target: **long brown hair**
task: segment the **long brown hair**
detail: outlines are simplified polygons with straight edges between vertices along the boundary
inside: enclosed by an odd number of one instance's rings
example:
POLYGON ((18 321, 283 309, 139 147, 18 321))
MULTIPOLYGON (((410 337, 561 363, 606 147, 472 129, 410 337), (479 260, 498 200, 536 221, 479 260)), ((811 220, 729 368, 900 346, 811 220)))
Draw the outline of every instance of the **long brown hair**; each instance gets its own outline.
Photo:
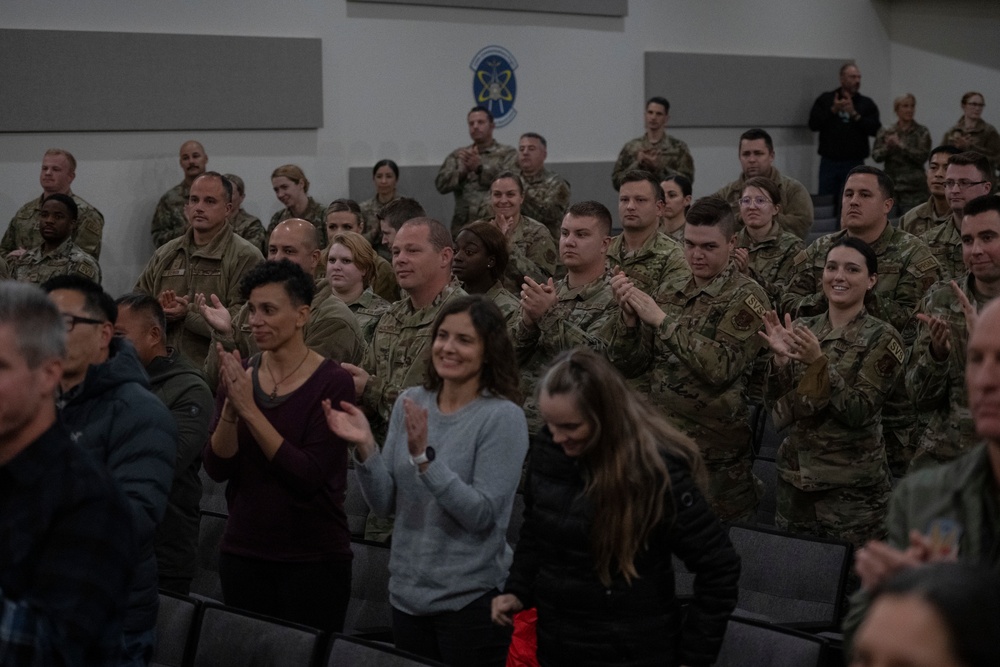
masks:
POLYGON ((602 584, 609 587, 614 572, 620 572, 628 582, 638 575, 634 562, 637 554, 645 547, 655 527, 675 514, 675 508, 668 506, 670 478, 663 454, 679 458, 691 471, 697 482, 704 476, 701 455, 695 443, 677 430, 643 397, 629 388, 623 378, 611 364, 589 348, 579 347, 558 356, 539 384, 539 394, 571 396, 593 429, 591 439, 579 456, 586 478, 585 492, 595 510, 590 536, 597 574, 602 584))

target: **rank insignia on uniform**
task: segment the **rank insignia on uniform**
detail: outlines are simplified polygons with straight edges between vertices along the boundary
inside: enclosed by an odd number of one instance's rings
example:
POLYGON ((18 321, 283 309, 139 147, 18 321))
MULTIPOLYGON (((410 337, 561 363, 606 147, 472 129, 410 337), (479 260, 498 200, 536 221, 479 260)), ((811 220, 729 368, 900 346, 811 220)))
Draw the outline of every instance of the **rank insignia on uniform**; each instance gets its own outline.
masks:
POLYGON ((896 359, 893 355, 887 352, 875 363, 875 368, 878 374, 882 377, 890 377, 898 366, 896 359))
POLYGON ((748 331, 751 327, 754 321, 754 317, 752 313, 745 309, 741 309, 732 319, 732 324, 737 330, 744 331, 748 331))
POLYGON ((505 48, 494 45, 485 47, 476 54, 470 64, 470 69, 474 71, 473 82, 473 93, 475 104, 487 108, 493 116, 496 127, 503 127, 510 123, 517 113, 514 107, 517 91, 516 78, 514 72, 518 66, 512 54, 505 48))

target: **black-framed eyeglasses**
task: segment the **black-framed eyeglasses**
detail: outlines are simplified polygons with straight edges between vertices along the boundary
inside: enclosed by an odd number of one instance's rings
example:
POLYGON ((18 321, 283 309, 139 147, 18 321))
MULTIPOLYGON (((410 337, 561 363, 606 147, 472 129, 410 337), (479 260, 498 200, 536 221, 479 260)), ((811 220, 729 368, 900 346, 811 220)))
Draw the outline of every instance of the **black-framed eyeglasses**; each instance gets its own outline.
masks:
POLYGON ((988 182, 984 180, 978 181, 972 181, 965 179, 959 180, 945 180, 944 185, 945 189, 956 188, 963 190, 967 189, 973 186, 983 184, 988 182))
POLYGON ((62 318, 64 322, 66 333, 71 332, 77 324, 92 324, 97 325, 104 324, 105 320, 83 317, 67 313, 63 313, 62 318))

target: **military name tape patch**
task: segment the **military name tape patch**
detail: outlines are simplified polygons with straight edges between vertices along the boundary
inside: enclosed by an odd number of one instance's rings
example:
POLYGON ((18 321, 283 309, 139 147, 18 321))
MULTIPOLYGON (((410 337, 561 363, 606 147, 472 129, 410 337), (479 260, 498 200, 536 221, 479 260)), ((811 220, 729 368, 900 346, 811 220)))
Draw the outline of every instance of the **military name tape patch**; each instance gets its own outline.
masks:
POLYGON ((888 347, 889 352, 893 354, 901 364, 904 360, 905 354, 903 348, 896 340, 893 339, 889 341, 887 348, 888 347))
POLYGON ((495 45, 485 47, 476 54, 470 63, 470 67, 473 71, 473 95, 475 105, 487 108, 493 116, 496 127, 503 127, 510 123, 517 113, 514 107, 517 93, 517 85, 515 71, 518 65, 512 54, 505 48, 495 45))
POLYGON ((765 316, 767 310, 759 300, 751 293, 745 300, 746 305, 747 305, 756 313, 761 317, 765 316))

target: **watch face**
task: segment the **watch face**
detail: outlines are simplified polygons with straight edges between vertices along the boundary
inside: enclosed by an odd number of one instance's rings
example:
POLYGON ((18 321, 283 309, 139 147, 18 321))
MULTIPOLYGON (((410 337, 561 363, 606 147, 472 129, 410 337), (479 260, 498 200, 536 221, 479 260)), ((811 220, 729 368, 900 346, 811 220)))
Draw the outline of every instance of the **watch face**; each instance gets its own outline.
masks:
POLYGON ((425 448, 424 454, 429 462, 434 460, 436 455, 435 450, 430 445, 425 448))

